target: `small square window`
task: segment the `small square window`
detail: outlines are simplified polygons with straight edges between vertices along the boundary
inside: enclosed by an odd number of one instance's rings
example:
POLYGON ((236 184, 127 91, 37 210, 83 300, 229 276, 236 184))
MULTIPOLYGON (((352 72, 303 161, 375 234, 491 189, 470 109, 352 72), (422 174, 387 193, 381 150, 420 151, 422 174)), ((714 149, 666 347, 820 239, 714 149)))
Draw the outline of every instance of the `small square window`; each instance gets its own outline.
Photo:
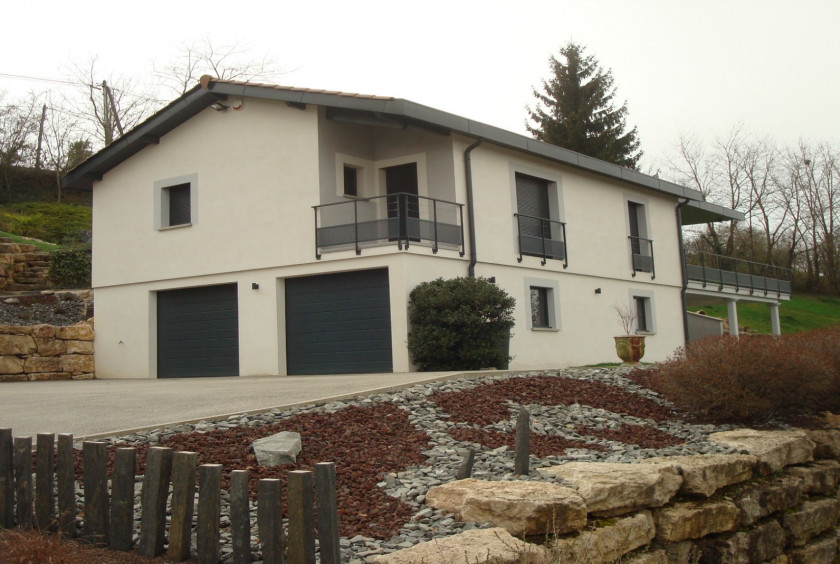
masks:
POLYGON ((358 169, 344 164, 343 170, 344 184, 343 192, 345 196, 358 197, 358 169))
POLYGON ((167 227, 190 224, 191 222, 191 202, 190 183, 185 183, 163 188, 162 199, 164 212, 162 226, 167 227))
POLYGON ((549 302, 550 288, 532 286, 530 287, 531 307, 531 324, 532 328, 550 328, 549 302))

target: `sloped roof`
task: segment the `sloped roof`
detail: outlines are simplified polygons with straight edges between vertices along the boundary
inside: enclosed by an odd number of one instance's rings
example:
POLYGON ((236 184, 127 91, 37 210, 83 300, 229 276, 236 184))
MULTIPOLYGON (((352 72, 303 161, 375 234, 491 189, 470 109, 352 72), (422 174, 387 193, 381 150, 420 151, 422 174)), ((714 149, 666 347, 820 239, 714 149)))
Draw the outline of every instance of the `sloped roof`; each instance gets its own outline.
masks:
MULTIPOLYGON (((301 105, 316 105, 334 109, 365 112, 381 118, 395 120, 460 134, 557 162, 603 176, 619 180, 677 197, 700 202, 703 195, 698 191, 626 168, 463 117, 399 98, 214 79, 205 75, 198 85, 66 174, 62 182, 64 188, 70 189, 91 190, 94 181, 101 180, 105 173, 148 145, 155 143, 165 134, 216 102, 231 96, 272 100, 301 105)), ((705 209, 705 218, 720 214, 719 219, 742 219, 743 215, 719 206, 705 209)))

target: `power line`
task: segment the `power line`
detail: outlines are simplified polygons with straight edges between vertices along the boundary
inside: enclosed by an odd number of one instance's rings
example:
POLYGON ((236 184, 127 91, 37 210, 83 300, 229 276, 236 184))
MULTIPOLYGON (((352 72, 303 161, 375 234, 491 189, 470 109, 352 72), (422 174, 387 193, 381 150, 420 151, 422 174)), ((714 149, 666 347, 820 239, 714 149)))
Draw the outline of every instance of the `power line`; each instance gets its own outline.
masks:
MULTIPOLYGON (((59 79, 55 79, 22 75, 13 74, 7 73, 0 73, 0 77, 22 80, 36 81, 43 82, 75 86, 78 84, 71 81, 59 79)), ((96 88, 100 88, 94 85, 87 85, 96 88)))

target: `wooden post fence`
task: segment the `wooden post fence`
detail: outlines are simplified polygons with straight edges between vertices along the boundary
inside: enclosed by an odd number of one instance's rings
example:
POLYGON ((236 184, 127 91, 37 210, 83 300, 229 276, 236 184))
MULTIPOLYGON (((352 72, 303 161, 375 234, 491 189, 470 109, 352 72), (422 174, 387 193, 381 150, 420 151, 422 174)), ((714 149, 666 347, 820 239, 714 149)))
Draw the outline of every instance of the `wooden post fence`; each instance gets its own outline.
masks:
MULTIPOLYGON (((198 464, 198 453, 173 451, 163 447, 149 447, 141 496, 138 551, 147 556, 160 556, 166 549, 169 560, 182 561, 192 557, 200 564, 217 564, 220 560, 221 481, 223 468, 220 464, 198 464), (167 501, 171 516, 166 546, 167 501), (194 508, 196 487, 199 501, 194 508), (196 527, 192 528, 194 512, 196 527)), ((33 443, 31 437, 14 437, 11 429, 0 429, 0 528, 38 528, 42 531, 53 530, 67 536, 75 536, 77 524, 73 435, 39 434, 36 443, 33 484, 33 443)), ((315 562, 316 514, 321 563, 338 564, 341 560, 336 499, 336 472, 334 463, 318 463, 313 471, 293 471, 285 473, 289 504, 289 537, 284 539, 281 500, 283 479, 261 479, 258 483, 256 525, 264 563, 310 564, 315 562)), ((113 470, 109 480, 107 474, 108 445, 104 442, 86 441, 83 446, 84 527, 81 534, 88 541, 115 550, 126 551, 136 547, 133 539, 136 525, 134 489, 138 455, 134 447, 115 448, 113 470)), ((230 491, 230 530, 233 562, 251 562, 251 514, 249 500, 249 478, 247 470, 232 470, 230 491)))

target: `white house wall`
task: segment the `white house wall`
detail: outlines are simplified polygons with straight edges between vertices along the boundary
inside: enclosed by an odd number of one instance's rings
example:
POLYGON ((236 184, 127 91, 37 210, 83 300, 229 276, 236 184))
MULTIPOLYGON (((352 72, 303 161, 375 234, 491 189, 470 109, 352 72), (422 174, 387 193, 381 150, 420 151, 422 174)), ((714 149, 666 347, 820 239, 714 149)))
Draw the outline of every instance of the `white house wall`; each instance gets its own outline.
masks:
MULTIPOLYGON (((415 128, 393 130, 328 121, 312 106, 302 111, 279 103, 246 99, 242 110, 221 112, 207 109, 107 173, 94 187, 93 283, 96 290, 97 374, 99 378, 156 377, 156 291, 236 282, 238 284, 240 375, 286 374, 284 295, 286 278, 374 268, 389 268, 393 363, 396 372, 412 369, 406 347, 408 294, 421 281, 467 275, 469 257, 444 248, 435 256, 429 248, 412 245, 408 251, 398 251, 396 244, 364 250, 359 257, 352 250, 326 254, 315 260, 313 206, 341 199, 336 182, 337 153, 370 162, 373 169, 420 155, 425 170, 420 182, 430 196, 467 204, 463 151, 474 140, 415 128), (192 226, 155 230, 155 182, 194 174, 197 195, 192 226)), ((653 299, 655 331, 648 337, 645 360, 662 360, 682 344, 681 281, 674 199, 485 143, 472 153, 479 276, 495 277, 497 284, 517 299, 516 322, 511 348, 513 369, 548 368, 615 360, 612 337, 620 332, 612 304, 628 304, 633 293, 653 299), (568 269, 554 259, 541 266, 539 258, 526 256, 520 264, 515 222, 516 202, 513 176, 516 171, 547 178, 558 184, 557 214, 567 223, 568 269), (628 198, 646 203, 650 238, 654 240, 655 279, 648 273, 631 274, 626 218, 628 198), (556 330, 530 330, 529 279, 555 287, 556 330)))

